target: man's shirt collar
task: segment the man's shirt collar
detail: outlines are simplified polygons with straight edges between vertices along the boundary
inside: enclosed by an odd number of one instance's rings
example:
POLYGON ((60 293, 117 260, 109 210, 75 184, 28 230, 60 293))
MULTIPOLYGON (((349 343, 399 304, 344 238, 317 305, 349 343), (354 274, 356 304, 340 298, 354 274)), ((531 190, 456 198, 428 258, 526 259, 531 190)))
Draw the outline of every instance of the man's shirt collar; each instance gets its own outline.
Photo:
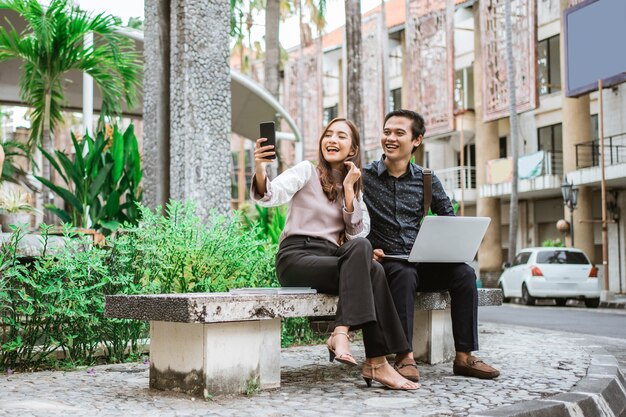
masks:
MULTIPOLYGON (((378 176, 380 177, 383 173, 387 172, 387 168, 385 163, 384 162, 386 156, 383 154, 381 158, 378 162, 377 171, 378 176)), ((417 173, 417 169, 415 165, 410 162, 408 164, 409 169, 403 174, 399 177, 404 177, 409 172, 414 177, 417 173)))

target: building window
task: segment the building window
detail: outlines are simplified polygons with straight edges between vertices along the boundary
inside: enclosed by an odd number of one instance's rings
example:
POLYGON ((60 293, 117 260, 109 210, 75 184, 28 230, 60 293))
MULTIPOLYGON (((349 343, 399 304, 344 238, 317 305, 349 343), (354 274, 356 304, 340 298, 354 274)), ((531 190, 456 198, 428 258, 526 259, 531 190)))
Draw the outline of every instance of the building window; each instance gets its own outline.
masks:
POLYGON ((558 153, 562 152, 562 124, 558 124, 542 127, 538 129, 538 149, 542 150, 547 152, 558 153))
POLYGON ((539 91, 540 95, 548 94, 560 91, 561 87, 560 60, 560 36, 557 35, 538 42, 538 65, 539 91))
POLYGON ((472 66, 461 69, 455 71, 454 90, 454 101, 455 111, 461 110, 474 109, 473 67, 472 66))
POLYGON ((499 138, 499 157, 502 158, 506 158, 507 156, 507 137, 505 136, 499 138))
POLYGON ((397 88, 390 91, 389 102, 389 108, 395 111, 396 110, 402 109, 401 88, 397 88))
POLYGON ((549 153, 550 160, 548 161, 551 165, 546 165, 546 174, 550 174, 559 175, 563 173, 563 163, 562 152, 563 148, 562 143, 562 124, 549 125, 551 126, 542 127, 538 129, 538 149, 549 153))
POLYGON ((599 140, 599 121, 598 116, 596 113, 595 115, 591 115, 590 130, 591 128, 590 135, 590 139, 591 141, 595 141, 599 140))
POLYGON ((338 106, 336 103, 335 105, 330 107, 324 108, 323 115, 323 125, 325 126, 332 120, 338 116, 338 106))

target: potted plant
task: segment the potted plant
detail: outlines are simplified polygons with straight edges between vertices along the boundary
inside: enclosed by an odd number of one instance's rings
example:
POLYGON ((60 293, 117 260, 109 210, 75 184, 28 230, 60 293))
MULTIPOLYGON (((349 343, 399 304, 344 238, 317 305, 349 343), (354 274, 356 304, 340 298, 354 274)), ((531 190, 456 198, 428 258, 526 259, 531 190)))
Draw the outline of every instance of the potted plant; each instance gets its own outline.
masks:
POLYGON ((14 190, 10 189, 5 189, 0 194, 0 223, 2 231, 10 231, 9 225, 21 225, 26 224, 30 226, 31 213, 36 211, 29 202, 29 195, 21 190, 19 189, 14 190))

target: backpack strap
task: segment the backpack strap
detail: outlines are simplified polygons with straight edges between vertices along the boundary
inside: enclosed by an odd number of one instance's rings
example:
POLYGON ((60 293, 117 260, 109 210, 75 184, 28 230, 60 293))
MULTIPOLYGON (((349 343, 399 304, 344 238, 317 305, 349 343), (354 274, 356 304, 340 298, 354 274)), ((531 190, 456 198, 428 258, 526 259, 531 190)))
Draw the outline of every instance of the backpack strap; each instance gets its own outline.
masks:
POLYGON ((430 208, 432 197, 432 170, 426 168, 422 170, 423 174, 424 199, 423 203, 424 209, 424 217, 427 216, 430 208))

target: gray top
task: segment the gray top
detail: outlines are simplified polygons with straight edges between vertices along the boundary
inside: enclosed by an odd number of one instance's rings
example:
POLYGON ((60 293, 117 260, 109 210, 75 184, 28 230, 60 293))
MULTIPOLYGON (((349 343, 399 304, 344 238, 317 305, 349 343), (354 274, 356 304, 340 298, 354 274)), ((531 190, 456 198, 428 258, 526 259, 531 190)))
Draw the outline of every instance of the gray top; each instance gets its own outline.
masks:
POLYGON ((289 236, 301 235, 325 239, 338 245, 344 232, 348 240, 358 237, 365 237, 369 231, 369 216, 365 205, 362 200, 357 199, 353 202, 354 210, 350 213, 346 211, 341 184, 337 184, 339 196, 335 202, 330 202, 324 193, 320 182, 318 170, 307 160, 283 172, 271 182, 266 179, 266 193, 262 196, 256 191, 256 177, 253 177, 250 195, 260 206, 271 207, 289 203, 285 226, 280 239, 281 241, 289 236))

